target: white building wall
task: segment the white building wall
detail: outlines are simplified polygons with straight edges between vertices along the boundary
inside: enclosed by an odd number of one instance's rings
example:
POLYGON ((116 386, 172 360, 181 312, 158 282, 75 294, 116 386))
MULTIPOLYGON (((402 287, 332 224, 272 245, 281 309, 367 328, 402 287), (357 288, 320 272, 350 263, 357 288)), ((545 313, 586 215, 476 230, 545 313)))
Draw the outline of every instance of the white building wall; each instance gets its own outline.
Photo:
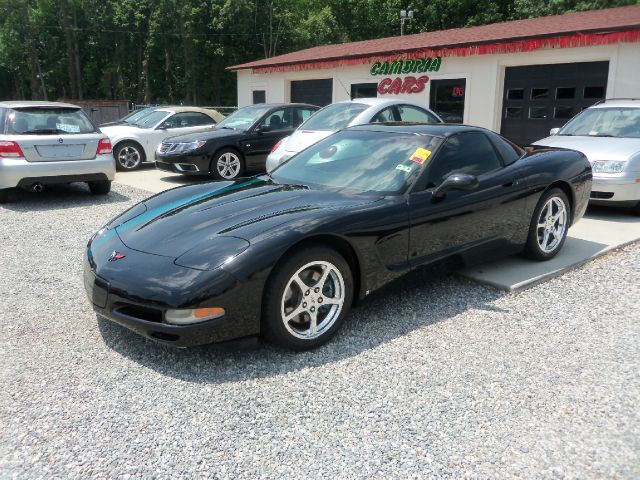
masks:
MULTIPOLYGON (((598 61, 609 61, 609 74, 607 90, 607 97, 640 97, 640 43, 608 45, 563 49, 551 49, 522 53, 443 58, 440 71, 427 73, 431 80, 458 78, 466 78, 464 122, 498 131, 500 127, 505 69, 511 66, 598 61)), ((298 80, 333 78, 333 101, 349 100, 351 84, 358 83, 377 82, 386 76, 370 76, 370 64, 364 65, 296 72, 281 72, 266 74, 253 74, 248 70, 238 72, 238 106, 244 106, 252 104, 252 90, 266 90, 266 102, 290 102, 290 81, 298 80)), ((405 98, 429 106, 430 81, 424 91, 416 94, 386 95, 390 98, 405 98)), ((393 77, 402 75, 388 75, 393 77)))

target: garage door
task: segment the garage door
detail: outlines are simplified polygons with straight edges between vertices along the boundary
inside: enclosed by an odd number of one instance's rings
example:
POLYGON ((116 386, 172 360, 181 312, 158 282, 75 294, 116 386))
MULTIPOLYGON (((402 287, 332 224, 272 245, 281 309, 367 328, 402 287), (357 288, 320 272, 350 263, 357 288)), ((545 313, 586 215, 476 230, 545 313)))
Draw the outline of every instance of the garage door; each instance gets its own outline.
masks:
POLYGON ((608 73, 608 62, 586 62, 580 63, 510 67, 506 68, 502 114, 501 134, 520 145, 527 145, 548 135, 551 128, 560 127, 582 110, 605 98, 608 73))
POLYGON ((332 103, 332 79, 321 79, 317 80, 293 81, 291 83, 291 102, 300 103, 306 103, 319 106, 324 106, 332 103))

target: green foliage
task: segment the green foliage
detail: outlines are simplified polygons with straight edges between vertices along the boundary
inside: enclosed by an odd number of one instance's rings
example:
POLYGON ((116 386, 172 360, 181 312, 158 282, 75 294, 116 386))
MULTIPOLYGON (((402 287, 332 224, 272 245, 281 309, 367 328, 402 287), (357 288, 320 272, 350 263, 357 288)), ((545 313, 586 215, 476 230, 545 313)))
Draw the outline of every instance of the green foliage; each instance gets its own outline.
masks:
POLYGON ((393 36, 399 35, 399 9, 415 9, 415 19, 404 27, 407 34, 568 12, 635 4, 640 0, 444 0, 251 0, 0 0, 0 98, 24 99, 97 98, 127 99, 139 103, 187 103, 205 105, 233 105, 236 101, 235 74, 224 71, 227 66, 319 45, 393 36))

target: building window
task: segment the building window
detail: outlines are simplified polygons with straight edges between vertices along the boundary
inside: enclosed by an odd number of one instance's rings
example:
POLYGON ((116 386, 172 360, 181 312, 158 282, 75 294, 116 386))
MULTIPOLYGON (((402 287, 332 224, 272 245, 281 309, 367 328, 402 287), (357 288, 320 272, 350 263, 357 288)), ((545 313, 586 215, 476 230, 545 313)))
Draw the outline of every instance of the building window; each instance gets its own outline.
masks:
POLYGON ((372 98, 377 97, 377 83, 361 83, 357 84, 351 84, 351 99, 364 98, 372 98))
POLYGON ((253 93, 253 104, 267 103, 266 102, 266 91, 264 90, 253 90, 252 95, 253 93))
POLYGON ((583 98, 588 99, 599 99, 604 98, 605 94, 605 86, 585 86, 583 94, 583 98))
POLYGON ((558 87, 556 90, 556 99, 574 99, 575 97, 575 87, 558 87))
POLYGON ((505 112, 505 118, 520 118, 522 114, 522 107, 506 107, 505 112))
POLYGON ((545 88, 532 88, 531 93, 531 99, 533 100, 544 99, 548 98, 549 89, 545 88))
POLYGON ((509 89, 507 93, 507 98, 510 100, 523 100, 524 98, 524 89, 520 88, 516 88, 514 89, 509 89))
POLYGON ((547 107, 530 107, 529 112, 529 118, 532 119, 546 119, 547 117, 547 107))
POLYGON ((573 117, 573 107, 569 106, 557 106, 559 107, 555 107, 554 114, 554 118, 559 119, 569 119, 573 117))
POLYGON ((463 123, 464 119, 464 110, 466 83, 466 79, 461 79, 439 80, 433 80, 431 83, 430 98, 430 108, 442 118, 444 122, 451 123, 463 123))

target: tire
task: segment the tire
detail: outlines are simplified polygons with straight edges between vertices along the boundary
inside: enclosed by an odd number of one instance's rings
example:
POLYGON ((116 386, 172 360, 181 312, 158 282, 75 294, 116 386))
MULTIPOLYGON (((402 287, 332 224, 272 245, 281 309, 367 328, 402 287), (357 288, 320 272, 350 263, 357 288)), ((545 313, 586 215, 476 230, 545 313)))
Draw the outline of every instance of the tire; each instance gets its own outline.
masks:
POLYGON ((9 189, 0 189, 0 204, 4 204, 8 203, 8 193, 9 189))
POLYGON ((229 148, 221 150, 215 153, 211 162, 210 170, 210 174, 213 178, 223 180, 233 180, 242 176, 245 169, 244 160, 238 151, 229 148))
MULTIPOLYGON (((632 207, 632 213, 636 215, 636 216, 640 216, 640 202, 634 207, 632 207)), ((1 200, 0 203, 2 203, 1 200)))
POLYGON ((87 183, 92 194, 99 195, 105 195, 109 193, 111 189, 111 181, 92 181, 87 183))
POLYGON ((571 211, 570 204, 565 193, 557 187, 544 193, 540 199, 534 211, 529 230, 527 242, 524 252, 525 256, 533 260, 544 261, 553 258, 563 247, 571 221, 571 211), (548 210, 551 205, 551 211, 548 210))
POLYGON ((321 245, 312 245, 287 256, 274 270, 265 287, 263 302, 263 336, 268 340, 282 347, 299 351, 313 349, 327 342, 341 326, 350 309, 353 297, 353 276, 347 261, 335 251, 321 245), (316 315, 316 329, 312 331, 312 315, 316 315), (324 275, 325 280, 322 289, 319 284, 324 275))
POLYGON ((118 144, 114 150, 114 155, 117 170, 122 171, 130 171, 138 169, 145 160, 146 160, 144 151, 141 146, 133 142, 126 141, 118 144))

